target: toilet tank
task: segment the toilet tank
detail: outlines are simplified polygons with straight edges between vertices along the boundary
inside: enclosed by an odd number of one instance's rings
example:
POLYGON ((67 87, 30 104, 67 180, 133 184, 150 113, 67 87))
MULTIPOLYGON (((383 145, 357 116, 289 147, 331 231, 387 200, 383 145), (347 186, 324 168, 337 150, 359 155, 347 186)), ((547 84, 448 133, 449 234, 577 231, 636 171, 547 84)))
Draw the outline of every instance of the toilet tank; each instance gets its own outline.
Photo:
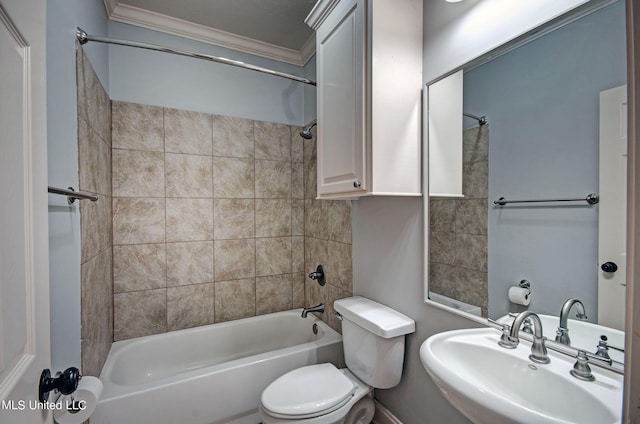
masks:
POLYGON ((345 360, 348 369, 362 381, 373 387, 384 389, 396 386, 401 378, 404 359, 405 335, 415 331, 415 321, 389 307, 360 296, 336 300, 333 307, 342 317, 342 331, 345 360))

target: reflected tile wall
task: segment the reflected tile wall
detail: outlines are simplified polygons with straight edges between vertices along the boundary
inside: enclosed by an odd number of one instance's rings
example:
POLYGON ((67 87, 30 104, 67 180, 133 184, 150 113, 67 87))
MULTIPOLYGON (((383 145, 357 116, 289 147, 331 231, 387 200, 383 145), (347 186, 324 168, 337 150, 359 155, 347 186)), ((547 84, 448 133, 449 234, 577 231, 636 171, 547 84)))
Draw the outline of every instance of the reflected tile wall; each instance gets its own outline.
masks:
POLYGON ((463 199, 430 199, 430 265, 429 286, 430 290, 448 297, 481 307, 482 315, 487 317, 488 299, 487 253, 488 185, 488 158, 489 124, 465 130, 463 140, 463 199))
POLYGON ((315 178, 308 175, 315 170, 315 141, 309 144, 298 135, 300 128, 279 124, 113 101, 113 267, 114 341, 301 307, 317 300, 305 296, 305 276, 321 262, 329 271, 328 285, 319 295, 328 306, 332 299, 351 295, 351 242, 350 205, 346 202, 315 201, 315 178), (304 253, 309 244, 314 246, 308 255, 304 253), (313 237, 305 236, 308 227, 313 237))
POLYGON ((76 53, 77 96, 78 112, 79 189, 97 194, 99 198, 98 202, 79 201, 81 228, 81 360, 82 375, 98 376, 107 357, 113 338, 113 305, 112 260, 111 179, 111 103, 92 67, 78 45, 76 53))

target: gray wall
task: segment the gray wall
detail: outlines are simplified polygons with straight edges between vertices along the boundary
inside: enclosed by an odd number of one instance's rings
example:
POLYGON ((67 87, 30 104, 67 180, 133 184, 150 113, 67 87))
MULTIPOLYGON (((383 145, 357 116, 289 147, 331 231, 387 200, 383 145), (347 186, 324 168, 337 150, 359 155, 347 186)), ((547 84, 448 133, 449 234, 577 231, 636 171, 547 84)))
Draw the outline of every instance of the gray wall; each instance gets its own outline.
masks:
POLYGON ((496 318, 518 308, 507 300, 508 287, 524 279, 531 281, 533 293, 529 309, 552 315, 558 314, 564 300, 573 297, 581 299, 585 305, 590 320, 597 322, 598 206, 549 205, 494 207, 492 201, 502 196, 513 199, 579 197, 598 191, 599 113, 599 92, 626 83, 625 5, 622 0, 561 28, 465 74, 464 93, 464 107, 466 111, 487 116, 491 125, 489 148, 489 316, 496 318))
MULTIPOLYGON (((107 21, 102 0, 48 0, 47 5, 47 109, 48 171, 49 185, 64 187, 72 186, 78 189, 78 153, 76 99, 75 31, 78 26, 93 34, 107 35, 107 21)), ((80 365, 80 216, 78 203, 70 207, 63 196, 49 195, 49 232, 51 341, 52 369, 57 370, 80 365)), ((107 50, 105 46, 95 45, 86 47, 86 52, 93 64, 102 83, 106 88, 108 81, 107 50)))
MULTIPOLYGON (((291 125, 304 125, 304 84, 227 65, 157 52, 127 47, 109 45, 109 73, 110 81, 109 92, 112 100, 122 101, 279 123, 291 125)), ((302 67, 276 61, 121 23, 109 21, 109 37, 158 44, 242 61, 295 75, 303 75, 302 67)))

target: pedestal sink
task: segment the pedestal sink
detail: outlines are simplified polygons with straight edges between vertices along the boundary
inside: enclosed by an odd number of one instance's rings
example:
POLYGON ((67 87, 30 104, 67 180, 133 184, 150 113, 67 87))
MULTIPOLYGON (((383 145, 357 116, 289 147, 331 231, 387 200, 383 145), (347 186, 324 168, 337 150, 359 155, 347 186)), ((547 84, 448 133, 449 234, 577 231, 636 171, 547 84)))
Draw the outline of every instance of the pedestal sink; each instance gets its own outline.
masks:
POLYGON ((523 339, 515 349, 506 349, 499 346, 500 331, 490 328, 451 331, 437 334, 427 339, 420 348, 420 357, 424 367, 443 394, 455 408, 476 424, 528 423, 535 424, 612 424, 619 423, 621 417, 623 376, 592 365, 592 372, 596 379, 592 382, 581 381, 569 375, 576 359, 549 350, 550 364, 535 364, 529 360, 531 344, 523 339))

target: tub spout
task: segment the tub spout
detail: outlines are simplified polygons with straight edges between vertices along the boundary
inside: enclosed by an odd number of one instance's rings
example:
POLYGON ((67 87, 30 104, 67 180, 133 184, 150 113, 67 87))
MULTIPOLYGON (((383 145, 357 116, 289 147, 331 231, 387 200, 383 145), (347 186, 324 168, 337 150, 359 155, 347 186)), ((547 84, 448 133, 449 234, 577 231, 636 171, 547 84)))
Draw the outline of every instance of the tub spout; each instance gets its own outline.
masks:
POLYGON ((311 312, 317 312, 324 313, 325 307, 323 303, 320 304, 309 308, 303 308, 302 315, 301 313, 302 318, 306 318, 308 313, 311 312))

